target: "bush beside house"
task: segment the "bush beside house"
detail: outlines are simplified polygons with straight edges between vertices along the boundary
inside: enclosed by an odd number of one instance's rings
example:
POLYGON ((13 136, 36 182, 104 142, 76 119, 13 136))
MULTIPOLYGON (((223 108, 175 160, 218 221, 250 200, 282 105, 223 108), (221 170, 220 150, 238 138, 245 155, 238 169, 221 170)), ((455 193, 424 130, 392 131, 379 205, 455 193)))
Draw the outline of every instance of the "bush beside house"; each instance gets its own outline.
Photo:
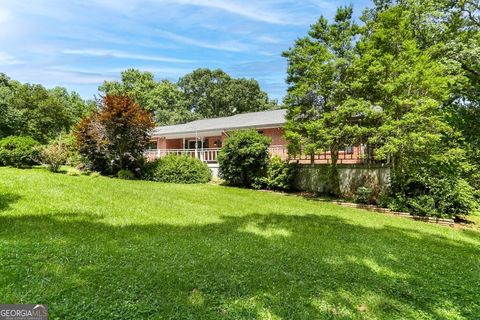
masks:
POLYGON ((263 135, 254 130, 244 130, 242 131, 234 131, 230 133, 228 138, 225 143, 218 156, 219 168, 220 177, 224 179, 228 185, 251 188, 259 188, 262 184, 262 180, 267 174, 269 159, 268 147, 271 139, 263 135))
POLYGON ((279 156, 274 156, 269 162, 267 171, 266 176, 260 179, 261 183, 261 187, 269 190, 286 191, 291 191, 293 187, 293 184, 297 170, 297 164, 282 160, 279 156))
POLYGON ((179 155, 171 154, 146 164, 144 170, 143 178, 147 180, 171 183, 184 183, 188 184, 199 183, 206 183, 210 181, 212 177, 211 172, 206 163, 186 155, 179 155))
POLYGON ((405 173, 395 172, 392 174, 391 185, 381 204, 395 211, 405 211, 417 215, 439 217, 452 217, 460 215, 468 215, 478 209, 478 202, 474 195, 474 189, 466 180, 461 177, 461 168, 457 167, 447 170, 437 163, 437 166, 427 166, 411 172, 405 173))

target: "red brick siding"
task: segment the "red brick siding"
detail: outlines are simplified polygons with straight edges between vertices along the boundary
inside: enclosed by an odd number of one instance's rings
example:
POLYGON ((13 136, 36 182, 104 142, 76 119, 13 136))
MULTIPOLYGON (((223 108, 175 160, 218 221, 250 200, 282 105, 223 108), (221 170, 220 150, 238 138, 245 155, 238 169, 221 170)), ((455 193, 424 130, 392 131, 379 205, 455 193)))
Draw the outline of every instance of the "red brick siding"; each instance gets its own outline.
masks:
POLYGON ((183 149, 182 141, 184 141, 181 139, 167 139, 166 142, 166 149, 183 149))
POLYGON ((287 142, 283 136, 284 131, 283 128, 272 128, 270 129, 261 129, 257 131, 262 132, 263 135, 270 137, 272 139, 271 144, 276 146, 281 145, 287 145, 287 142))

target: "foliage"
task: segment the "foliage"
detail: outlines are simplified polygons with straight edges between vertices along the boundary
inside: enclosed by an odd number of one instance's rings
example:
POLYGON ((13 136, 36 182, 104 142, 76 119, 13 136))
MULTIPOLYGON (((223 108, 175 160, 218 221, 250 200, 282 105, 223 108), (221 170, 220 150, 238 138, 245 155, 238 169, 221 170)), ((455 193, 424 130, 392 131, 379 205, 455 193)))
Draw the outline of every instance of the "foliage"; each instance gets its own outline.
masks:
POLYGON ((270 190, 289 191, 293 188, 293 182, 295 177, 296 171, 296 164, 287 162, 283 160, 279 157, 275 156, 269 162, 266 176, 262 178, 260 184, 262 188, 265 188, 270 190))
POLYGON ((471 227, 452 228, 345 207, 321 201, 208 184, 200 185, 167 184, 104 178, 74 177, 50 173, 46 170, 21 170, 0 167, 1 256, 0 295, 10 301, 34 301, 40 297, 49 303, 49 316, 53 319, 78 319, 101 320, 114 318, 203 319, 353 319, 476 319, 480 313, 478 298, 480 233, 471 227), (362 303, 369 309, 363 312, 357 310, 362 303), (76 290, 66 292, 74 284, 76 290))
POLYGON ((59 136, 55 139, 49 144, 43 147, 41 154, 41 160, 43 164, 47 165, 50 171, 54 172, 58 172, 59 168, 63 165, 67 165, 74 166, 79 164, 80 155, 76 149, 76 143, 73 135, 66 135, 64 134, 59 136))
POLYGON ((463 151, 459 147, 462 140, 459 133, 449 120, 448 106, 457 89, 451 83, 462 82, 452 60, 447 58, 440 58, 439 53, 445 49, 446 43, 440 41, 443 27, 435 17, 441 15, 438 7, 432 2, 423 3, 413 1, 405 3, 396 3, 364 15, 366 35, 359 44, 360 57, 358 67, 362 72, 356 85, 369 95, 372 102, 377 106, 381 107, 385 116, 376 133, 369 141, 376 146, 376 157, 383 159, 388 159, 392 166, 392 190, 395 206, 402 210, 417 214, 439 216, 451 216, 470 213, 476 206, 472 188, 465 179, 471 170, 463 151))
POLYGON ((477 23, 478 8, 468 2, 401 0, 375 1, 375 7, 365 11, 361 18, 363 25, 358 26, 353 22, 351 6, 338 8, 333 24, 322 18, 311 29, 308 37, 297 40, 294 47, 285 53, 289 63, 288 80, 290 85, 286 101, 289 105, 287 135, 292 151, 311 153, 330 148, 334 166, 337 146, 365 142, 374 149, 375 158, 390 164, 395 177, 403 177, 394 183, 394 202, 410 210, 429 214, 450 216, 474 208, 471 201, 472 187, 463 187, 468 182, 475 186, 474 170, 458 169, 462 176, 451 175, 450 171, 437 171, 431 176, 432 169, 444 155, 459 156, 457 150, 464 147, 470 157, 459 157, 457 165, 464 167, 475 158, 476 142, 476 107, 478 103, 478 51, 479 27, 477 23), (444 187, 460 186, 451 194, 439 191, 444 187), (413 199, 421 195, 427 206, 423 211, 418 209, 422 201, 413 199), (458 204, 458 209, 451 208, 453 203, 458 204))
POLYGON ((332 181, 334 181, 334 193, 339 194, 336 167, 339 151, 347 147, 366 140, 372 133, 372 125, 377 122, 381 116, 372 106, 369 102, 357 96, 353 85, 356 70, 354 64, 357 58, 354 42, 360 31, 359 26, 354 22, 352 6, 338 8, 333 23, 329 24, 325 17, 320 17, 317 23, 311 26, 308 36, 297 40, 294 47, 282 54, 288 59, 288 94, 285 100, 288 106, 286 136, 290 143, 289 149, 290 153, 301 153, 312 155, 318 152, 329 151, 332 158, 332 181))
POLYGON ((75 168, 68 168, 66 174, 69 176, 79 176, 81 175, 81 171, 79 169, 75 168))
POLYGON ((199 183, 206 183, 210 181, 212 177, 211 172, 206 163, 198 159, 185 155, 171 154, 147 164, 146 166, 144 179, 161 182, 174 183, 184 183, 188 184, 199 183))
POLYGON ((67 151, 63 144, 55 143, 55 142, 43 147, 41 154, 41 160, 43 164, 47 166, 50 171, 54 172, 58 172, 61 166, 65 164, 67 160, 67 151))
POLYGON ((83 101, 79 95, 74 92, 68 93, 65 88, 58 87, 51 89, 47 89, 41 85, 29 84, 22 84, 9 78, 5 75, 0 73, 0 112, 2 115, 0 118, 0 138, 10 135, 17 135, 30 136, 42 143, 46 143, 63 132, 68 132, 73 125, 78 122, 80 118, 87 114, 95 105, 91 103, 83 101))
POLYGON ((134 69, 127 69, 121 73, 121 81, 106 81, 99 87, 99 91, 106 95, 126 95, 130 97, 144 109, 151 112, 157 125, 166 125, 186 122, 194 120, 196 116, 189 108, 185 97, 182 91, 173 83, 167 80, 163 80, 157 83, 152 72, 144 72, 134 69))
POLYGON ((265 177, 268 169, 269 159, 268 147, 270 142, 269 138, 253 130, 230 131, 228 138, 219 153, 218 158, 220 176, 230 185, 249 188, 253 187, 258 188, 261 184, 261 179, 265 177))
POLYGON ((90 177, 96 178, 101 176, 100 172, 94 171, 90 173, 90 177))
POLYGON ((373 204, 375 203, 374 198, 374 191, 372 187, 370 186, 365 185, 363 186, 358 187, 355 193, 355 197, 354 198, 355 202, 363 204, 373 204))
POLYGON ((129 180, 133 180, 135 178, 135 174, 131 171, 130 170, 122 169, 117 172, 117 177, 121 179, 129 180))
POLYGON ((274 101, 269 101, 267 94, 261 90, 257 81, 253 79, 233 78, 220 69, 212 70, 204 68, 199 68, 179 79, 178 85, 184 94, 188 104, 188 108, 200 116, 206 118, 235 115, 233 114, 266 110, 274 108, 276 104, 274 101))
POLYGON ((0 165, 18 167, 28 167, 33 165, 38 164, 40 156, 40 144, 36 140, 31 137, 21 136, 10 136, 0 140, 0 165))
POLYGON ((396 210, 409 212, 419 215, 428 215, 440 217, 451 217, 463 214, 469 214, 477 209, 478 204, 474 196, 474 190, 464 178, 473 167, 465 161, 465 152, 461 149, 452 149, 446 154, 440 156, 436 155, 431 157, 424 162, 415 166, 411 162, 411 169, 405 172, 393 171, 391 181, 391 188, 389 196, 390 200, 388 205, 396 210))
POLYGON ((394 170, 408 170, 407 159, 423 159, 429 156, 430 151, 439 150, 444 142, 441 137, 453 133, 442 115, 442 105, 449 96, 449 79, 446 68, 441 61, 433 58, 434 48, 424 47, 423 42, 417 37, 415 25, 422 22, 416 20, 415 7, 399 4, 362 16, 365 23, 365 35, 359 43, 358 48, 360 57, 356 66, 360 71, 355 86, 376 106, 382 110, 383 118, 369 142, 377 147, 375 153, 378 159, 389 159, 394 170))
POLYGON ((276 103, 269 100, 267 94, 260 89, 258 82, 252 79, 233 78, 221 70, 197 69, 181 78, 176 84, 166 80, 156 81, 152 72, 144 72, 134 69, 129 69, 122 72, 120 81, 106 81, 99 87, 99 91, 106 95, 127 95, 142 107, 153 114, 155 121, 158 125, 165 125, 188 122, 199 118, 227 116, 243 112, 266 110, 275 107, 276 103))
POLYGON ((104 173, 111 173, 112 169, 110 166, 108 150, 103 126, 98 119, 98 112, 94 112, 84 119, 75 127, 74 134, 83 165, 85 169, 97 171, 104 173))
POLYGON ((88 169, 105 173, 115 173, 122 169, 127 169, 139 174, 140 169, 143 158, 143 153, 149 141, 149 134, 154 125, 151 115, 128 97, 126 96, 107 96, 103 98, 103 104, 101 110, 93 112, 90 116, 86 117, 76 128, 75 133, 80 153, 84 158, 88 169))

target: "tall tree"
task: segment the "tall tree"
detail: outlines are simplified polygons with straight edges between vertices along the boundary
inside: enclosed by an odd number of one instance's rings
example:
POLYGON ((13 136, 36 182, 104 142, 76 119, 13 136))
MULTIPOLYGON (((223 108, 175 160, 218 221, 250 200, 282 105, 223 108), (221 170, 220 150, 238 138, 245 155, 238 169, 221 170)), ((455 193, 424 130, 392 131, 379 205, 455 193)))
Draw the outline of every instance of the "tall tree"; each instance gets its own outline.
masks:
POLYGON ((329 23, 327 19, 321 16, 316 24, 312 25, 307 37, 301 38, 296 41, 295 46, 283 54, 288 60, 288 94, 285 101, 288 106, 288 112, 287 137, 290 142, 290 148, 293 153, 303 152, 312 155, 318 152, 330 151, 332 168, 331 173, 334 183, 334 193, 338 192, 338 185, 336 167, 339 151, 346 147, 367 139, 371 130, 370 123, 380 116, 371 105, 357 96, 353 86, 355 70, 354 62, 357 58, 355 47, 355 40, 360 30, 353 18, 353 10, 352 6, 338 8, 333 22, 329 23))
POLYGON ((403 4, 389 6, 382 10, 366 14, 361 18, 365 21, 364 35, 358 45, 360 57, 356 66, 360 71, 353 86, 359 89, 360 94, 374 105, 382 109, 385 117, 383 122, 376 132, 373 142, 377 145, 376 151, 377 157, 390 159, 393 165, 401 170, 408 165, 403 161, 425 154, 426 149, 433 150, 432 146, 440 144, 443 134, 447 134, 450 129, 442 117, 441 107, 449 96, 449 79, 444 65, 438 61, 432 58, 432 48, 422 47, 422 42, 417 38, 415 24, 416 20, 415 11, 403 4))
POLYGON ((446 19, 444 13, 438 10, 438 2, 434 1, 402 0, 404 1, 378 1, 381 5, 363 15, 362 20, 366 23, 358 45, 359 57, 355 65, 360 71, 354 84, 362 97, 383 110, 383 120, 370 141, 376 145, 376 157, 390 161, 393 170, 392 188, 397 209, 423 214, 440 216, 470 212, 476 205, 471 187, 464 178, 471 168, 460 145, 459 133, 449 120, 448 108, 453 99, 459 92, 457 87, 463 76, 452 59, 444 54, 447 46, 444 36, 446 19))
POLYGON ((68 93, 66 89, 58 87, 53 89, 47 89, 40 85, 24 84, 12 80, 5 75, 0 74, 0 110, 2 114, 0 121, 0 137, 10 135, 28 135, 43 143, 54 138, 62 132, 69 131, 72 126, 92 108, 92 105, 82 100, 76 92, 68 93))
POLYGON ((179 79, 178 85, 184 93, 186 97, 189 109, 200 116, 205 118, 234 115, 239 113, 259 111, 271 109, 275 107, 276 103, 268 99, 268 95, 260 89, 258 82, 252 79, 234 79, 220 69, 212 70, 204 68, 199 68, 179 79))
POLYGON ((144 72, 134 69, 129 69, 122 72, 120 81, 106 81, 99 87, 99 91, 105 95, 127 95, 130 97, 144 109, 151 112, 154 117, 155 121, 158 125, 166 125, 186 122, 197 118, 188 108, 187 102, 183 93, 176 85, 167 80, 163 80, 158 82, 154 79, 154 75, 150 72, 144 72))
POLYGON ((153 118, 150 113, 143 109, 131 99, 127 96, 112 96, 111 95, 103 97, 102 107, 100 111, 96 111, 84 119, 77 127, 75 131, 76 138, 79 146, 79 152, 85 159, 88 166, 92 169, 107 173, 115 173, 119 170, 126 169, 136 172, 140 169, 141 160, 145 149, 150 140, 150 131, 154 126, 153 118))

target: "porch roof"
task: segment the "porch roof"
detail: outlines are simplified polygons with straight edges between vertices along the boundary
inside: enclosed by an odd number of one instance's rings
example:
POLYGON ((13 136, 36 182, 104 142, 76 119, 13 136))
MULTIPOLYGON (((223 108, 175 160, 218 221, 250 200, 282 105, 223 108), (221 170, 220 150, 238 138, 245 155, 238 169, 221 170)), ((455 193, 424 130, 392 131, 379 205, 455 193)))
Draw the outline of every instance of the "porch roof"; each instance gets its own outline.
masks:
POLYGON ((281 127, 287 122, 285 118, 286 112, 285 108, 278 110, 274 110, 248 113, 240 114, 232 116, 198 120, 188 123, 175 125, 156 127, 153 132, 152 137, 168 137, 172 138, 177 137, 185 137, 199 135, 208 136, 215 135, 219 135, 224 131, 228 131, 240 129, 246 129, 250 128, 261 129, 281 127))

